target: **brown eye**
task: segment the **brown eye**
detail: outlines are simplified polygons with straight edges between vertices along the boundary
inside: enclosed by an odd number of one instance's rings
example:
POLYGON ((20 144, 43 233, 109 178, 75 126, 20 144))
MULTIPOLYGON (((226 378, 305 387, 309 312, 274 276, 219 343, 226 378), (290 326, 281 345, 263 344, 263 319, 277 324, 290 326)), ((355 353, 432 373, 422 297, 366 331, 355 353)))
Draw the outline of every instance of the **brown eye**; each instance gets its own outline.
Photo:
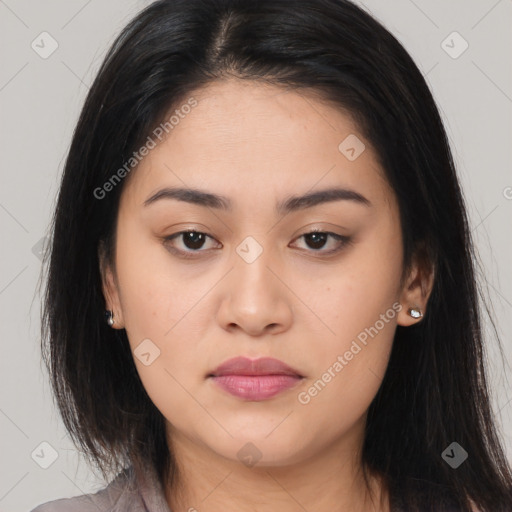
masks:
POLYGON ((196 232, 192 231, 190 232, 184 232, 180 235, 183 236, 183 241, 185 246, 190 249, 196 250, 202 248, 206 239, 205 233, 196 232))
POLYGON ((311 248, 316 249, 320 249, 324 246, 330 235, 326 233, 314 232, 304 235, 303 235, 306 242, 311 248))
POLYGON ((345 246, 349 245, 351 240, 350 237, 339 235, 335 233, 318 231, 320 230, 316 230, 305 234, 297 239, 304 239, 308 248, 313 250, 313 252, 318 252, 322 254, 332 254, 342 250, 345 246), (330 238, 336 242, 330 244, 331 248, 327 250, 320 250, 327 246, 330 238))
POLYGON ((208 239, 215 240, 205 233, 193 230, 188 230, 176 233, 165 238, 166 243, 165 244, 171 251, 184 257, 195 257, 194 253, 206 252, 203 250, 205 243, 208 239))

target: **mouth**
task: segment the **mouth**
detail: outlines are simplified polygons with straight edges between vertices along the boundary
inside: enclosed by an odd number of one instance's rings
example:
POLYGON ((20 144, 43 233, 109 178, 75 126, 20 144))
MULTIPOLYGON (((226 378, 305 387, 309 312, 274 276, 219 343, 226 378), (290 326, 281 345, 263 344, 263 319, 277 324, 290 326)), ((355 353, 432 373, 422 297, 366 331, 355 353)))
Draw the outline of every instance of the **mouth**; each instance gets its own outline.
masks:
POLYGON ((261 358, 253 360, 243 357, 236 357, 225 362, 206 377, 210 379, 224 391, 239 398, 250 401, 259 401, 269 399, 278 394, 294 387, 304 379, 303 375, 283 362, 273 358, 261 358))

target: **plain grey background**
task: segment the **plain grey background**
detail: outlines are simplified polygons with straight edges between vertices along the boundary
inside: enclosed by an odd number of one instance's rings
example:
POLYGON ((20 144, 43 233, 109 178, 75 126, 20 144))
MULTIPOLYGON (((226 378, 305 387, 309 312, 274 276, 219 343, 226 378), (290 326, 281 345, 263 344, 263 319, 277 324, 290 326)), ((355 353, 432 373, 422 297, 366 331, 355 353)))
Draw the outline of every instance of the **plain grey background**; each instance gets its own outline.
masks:
MULTIPOLYGON (((0 41, 2 65, 0 70, 1 154, 0 225, 1 234, 0 271, 0 330, 2 353, 0 359, 0 511, 25 512, 46 501, 95 491, 104 486, 86 466, 67 436, 52 400, 47 377, 40 360, 39 318, 40 304, 36 289, 41 267, 39 248, 48 227, 68 146, 83 100, 110 43, 132 16, 151 2, 130 0, 51 0, 40 2, 25 0, 0 0, 0 41)), ((512 316, 512 199, 511 146, 512 76, 511 40, 512 0, 366 0, 357 2, 373 13, 405 46, 427 78, 443 117, 454 153, 483 270, 481 282, 494 310, 508 365, 502 365, 494 338, 488 336, 489 372, 494 407, 509 457, 512 461, 512 394, 510 388, 512 316)))

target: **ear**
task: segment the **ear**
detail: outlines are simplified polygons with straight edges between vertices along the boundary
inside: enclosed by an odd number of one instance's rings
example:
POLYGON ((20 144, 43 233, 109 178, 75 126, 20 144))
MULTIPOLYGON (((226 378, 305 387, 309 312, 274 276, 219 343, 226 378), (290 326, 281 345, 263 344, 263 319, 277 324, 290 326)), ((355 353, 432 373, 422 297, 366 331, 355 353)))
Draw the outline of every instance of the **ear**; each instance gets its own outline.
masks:
POLYGON ((102 289, 105 300, 106 309, 113 312, 115 322, 112 328, 120 329, 124 328, 124 321, 123 314, 119 297, 119 292, 115 273, 111 265, 106 256, 106 250, 103 241, 99 243, 98 251, 98 255, 102 285, 102 289))
POLYGON ((435 268, 433 262, 428 258, 423 244, 415 253, 412 266, 400 295, 400 303, 403 306, 398 315, 397 320, 398 325, 405 326, 409 326, 420 322, 422 318, 414 318, 408 312, 409 308, 419 309, 424 316, 426 312, 427 303, 433 287, 435 275, 435 268))

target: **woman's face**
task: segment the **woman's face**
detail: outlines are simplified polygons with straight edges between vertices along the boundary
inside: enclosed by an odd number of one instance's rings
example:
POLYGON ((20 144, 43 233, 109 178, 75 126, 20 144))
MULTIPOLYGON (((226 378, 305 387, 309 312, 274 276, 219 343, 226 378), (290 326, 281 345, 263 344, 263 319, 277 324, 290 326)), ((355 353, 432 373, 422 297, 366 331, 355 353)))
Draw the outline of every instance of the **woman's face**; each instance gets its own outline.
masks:
POLYGON ((152 401, 166 418, 170 439, 236 461, 280 466, 306 460, 324 450, 350 450, 361 442, 366 412, 384 377, 397 323, 406 326, 416 321, 405 313, 410 305, 425 306, 413 273, 402 290, 399 286, 402 269, 402 242, 397 203, 370 146, 348 116, 310 96, 258 84, 231 80, 214 84, 191 95, 193 107, 179 108, 168 137, 148 152, 126 181, 120 202, 114 270, 107 268, 103 284, 108 306, 114 311, 117 328, 125 328, 141 380, 152 401), (258 377, 243 369, 221 376, 216 370, 222 363, 239 355, 251 359, 266 357, 278 359, 296 371, 296 375, 277 375, 280 369, 262 367, 258 377), (210 198, 199 205, 191 193, 171 196, 170 189, 191 189, 225 198, 219 201, 210 198))

